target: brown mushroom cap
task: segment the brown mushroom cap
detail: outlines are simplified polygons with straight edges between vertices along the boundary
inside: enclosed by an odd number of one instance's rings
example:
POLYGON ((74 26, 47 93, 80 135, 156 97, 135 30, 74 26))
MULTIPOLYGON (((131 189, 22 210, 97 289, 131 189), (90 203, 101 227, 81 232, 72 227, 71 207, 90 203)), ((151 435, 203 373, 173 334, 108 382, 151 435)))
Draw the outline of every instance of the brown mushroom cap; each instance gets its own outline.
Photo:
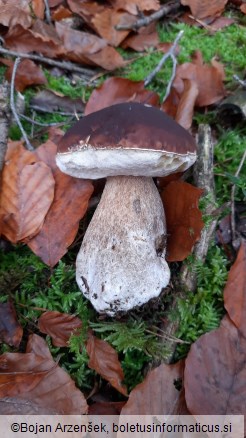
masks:
POLYGON ((58 144, 57 163, 62 171, 76 177, 97 179, 106 176, 120 175, 149 176, 163 176, 173 172, 185 170, 193 164, 196 158, 196 146, 193 137, 183 128, 161 110, 143 104, 130 102, 111 106, 86 116, 80 120, 70 129, 66 133, 58 144))

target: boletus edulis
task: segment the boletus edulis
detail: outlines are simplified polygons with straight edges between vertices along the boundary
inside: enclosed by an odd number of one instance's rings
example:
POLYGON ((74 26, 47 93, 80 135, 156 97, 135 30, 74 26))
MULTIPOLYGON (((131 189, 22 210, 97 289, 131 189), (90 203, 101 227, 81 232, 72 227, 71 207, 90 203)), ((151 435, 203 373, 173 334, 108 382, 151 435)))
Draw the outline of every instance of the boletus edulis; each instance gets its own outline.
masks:
POLYGON ((57 164, 63 172, 75 177, 88 179, 108 178, 99 204, 87 229, 76 262, 76 278, 81 291, 91 302, 97 311, 112 316, 118 313, 128 311, 147 302, 152 298, 157 297, 168 284, 170 279, 170 270, 165 259, 166 247, 166 226, 163 205, 153 178, 187 170, 196 161, 196 145, 191 135, 161 110, 143 104, 130 102, 111 106, 84 117, 68 130, 58 145, 57 164))

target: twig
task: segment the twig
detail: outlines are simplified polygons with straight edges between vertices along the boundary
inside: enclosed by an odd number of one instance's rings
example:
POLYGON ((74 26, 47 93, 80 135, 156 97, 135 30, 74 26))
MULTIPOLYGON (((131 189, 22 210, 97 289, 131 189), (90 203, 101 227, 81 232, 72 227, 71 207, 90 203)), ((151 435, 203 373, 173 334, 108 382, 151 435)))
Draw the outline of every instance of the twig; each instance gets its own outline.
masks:
POLYGON ((60 126, 61 126, 68 122, 67 121, 61 122, 47 123, 43 123, 36 121, 35 120, 28 117, 23 114, 19 114, 19 117, 33 124, 34 125, 43 127, 60 126))
POLYGON ((49 5, 48 0, 44 0, 45 8, 45 12, 46 22, 49 24, 51 24, 51 17, 49 5))
POLYGON ((117 30, 133 30, 135 31, 142 27, 147 26, 154 21, 156 21, 163 17, 171 12, 173 12, 180 7, 180 1, 174 1, 167 4, 166 4, 157 11, 147 17, 141 18, 134 23, 130 24, 124 24, 115 26, 116 31, 117 30))
POLYGON ((155 68, 146 78, 144 82, 144 86, 147 86, 153 79, 156 75, 161 69, 163 65, 169 57, 175 58, 175 54, 174 53, 177 46, 178 42, 182 36, 184 32, 182 29, 178 34, 173 44, 168 51, 168 52, 165 53, 158 64, 155 68))
MULTIPOLYGON (((235 215, 235 195, 236 185, 234 184, 232 185, 231 194, 231 226, 232 240, 232 244, 233 248, 237 250, 239 248, 240 244, 240 242, 238 242, 238 238, 236 230, 235 215)), ((239 164, 238 168, 234 176, 237 177, 238 177, 246 159, 246 149, 239 164)))
POLYGON ((34 149, 30 142, 24 129, 21 123, 15 107, 14 92, 14 87, 16 74, 18 66, 22 58, 18 57, 17 57, 14 62, 12 74, 10 88, 10 106, 15 119, 18 126, 21 132, 26 144, 26 148, 30 151, 33 151, 34 149))
POLYGON ((94 75, 96 71, 89 70, 91 69, 82 68, 78 66, 73 63, 66 61, 59 61, 42 56, 28 53, 23 53, 10 50, 0 47, 0 53, 10 56, 17 57, 34 60, 35 61, 41 62, 41 63, 53 66, 72 72, 76 72, 89 77, 94 75))
POLYGON ((243 88, 246 88, 246 80, 244 80, 240 79, 236 74, 234 76, 233 74, 233 79, 239 83, 243 88))
POLYGON ((170 79, 166 88, 166 92, 163 98, 163 99, 162 103, 164 103, 168 96, 169 96, 172 84, 174 80, 176 73, 177 61, 176 57, 172 54, 171 53, 171 58, 173 63, 172 70, 171 78, 170 79))
MULTIPOLYGON (((213 164, 213 143, 211 137, 211 130, 209 125, 200 125, 198 132, 198 157, 193 169, 194 181, 196 186, 204 190, 203 196, 210 195, 210 202, 205 208, 203 214, 210 217, 214 209, 215 199, 213 164)), ((204 261, 207 255, 208 249, 216 227, 218 217, 214 216, 208 225, 206 225, 202 231, 200 241, 194 246, 193 255, 196 261, 204 261)), ((197 284, 197 274, 195 270, 190 269, 188 265, 184 264, 181 270, 181 282, 185 289, 192 291, 195 291, 197 284)))
POLYGON ((5 80, 0 86, 0 174, 1 172, 3 167, 5 155, 7 147, 8 131, 10 121, 10 117, 9 98, 8 100, 9 92, 9 84, 5 80))

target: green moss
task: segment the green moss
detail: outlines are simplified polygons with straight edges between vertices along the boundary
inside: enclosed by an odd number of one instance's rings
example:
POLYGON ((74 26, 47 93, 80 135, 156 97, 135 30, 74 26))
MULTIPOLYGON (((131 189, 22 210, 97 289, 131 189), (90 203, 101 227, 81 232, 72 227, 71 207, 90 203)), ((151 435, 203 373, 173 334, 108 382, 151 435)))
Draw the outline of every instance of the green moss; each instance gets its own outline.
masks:
MULTIPOLYGON (((221 249, 215 246, 210 247, 205 263, 195 261, 191 255, 186 261, 192 270, 196 270, 198 281, 196 293, 188 292, 185 294, 185 298, 177 300, 177 308, 170 317, 175 320, 179 321, 179 327, 176 334, 177 337, 187 342, 192 343, 203 334, 218 327, 222 317, 225 312, 223 304, 223 290, 228 276, 227 268, 228 262, 221 249)), ((180 344, 177 349, 177 359, 186 355, 189 347, 184 344, 180 344)))

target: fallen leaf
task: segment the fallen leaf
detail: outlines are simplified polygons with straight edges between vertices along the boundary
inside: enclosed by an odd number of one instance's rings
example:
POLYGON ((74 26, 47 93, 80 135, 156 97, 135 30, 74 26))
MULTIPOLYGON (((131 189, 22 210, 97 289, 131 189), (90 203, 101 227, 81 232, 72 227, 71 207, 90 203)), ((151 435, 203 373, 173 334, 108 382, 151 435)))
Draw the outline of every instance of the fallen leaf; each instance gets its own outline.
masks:
POLYGON ((122 48, 127 49, 125 48, 130 48, 136 51, 144 51, 150 48, 153 48, 158 46, 159 42, 159 36, 156 30, 151 33, 147 34, 142 33, 144 34, 139 33, 135 35, 130 36, 124 40, 122 44, 121 45, 122 48))
MULTIPOLYGON (((47 82, 46 78, 41 68, 32 61, 28 59, 23 59, 20 63, 17 70, 15 80, 15 89, 20 92, 24 91, 27 87, 33 85, 46 84, 47 82)), ((13 69, 13 63, 12 66, 8 68, 5 75, 6 79, 10 82, 12 77, 13 69)))
MULTIPOLYGON (((0 356, 0 399, 8 398, 15 399, 15 403, 32 402, 34 405, 34 413, 37 413, 37 405, 42 413, 45 408, 45 410, 55 411, 56 414, 79 415, 83 414, 87 412, 87 403, 82 393, 75 386, 75 384, 68 374, 54 362, 47 345, 42 338, 34 334, 29 337, 27 345, 26 353, 5 353, 0 356)), ((21 407, 17 412, 22 412, 21 407)))
POLYGON ((246 14, 246 5, 244 2, 240 7, 241 12, 245 14, 246 14))
POLYGON ((138 384, 131 392, 128 400, 123 408, 122 407, 121 415, 165 415, 188 414, 183 396, 183 392, 181 389, 183 385, 183 378, 184 362, 180 361, 173 365, 162 364, 158 367, 150 371, 142 383, 138 384))
POLYGON ((229 26, 236 23, 235 19, 227 17, 222 16, 215 19, 211 24, 212 31, 217 31, 229 26))
POLYGON ((56 21, 60 21, 64 19, 68 18, 72 16, 72 12, 67 8, 62 5, 59 5, 58 8, 55 9, 52 14, 52 20, 56 21))
POLYGON ((68 115, 78 113, 83 113, 84 109, 84 105, 81 98, 77 98, 75 99, 68 96, 64 96, 57 93, 53 91, 48 89, 43 90, 38 92, 35 96, 31 98, 30 103, 30 107, 38 111, 48 112, 50 113, 57 112, 61 112, 68 115))
POLYGON ((17 319, 16 311, 11 301, 6 302, 8 303, 0 303, 0 342, 3 342, 11 346, 18 347, 21 341, 23 333, 23 330, 17 319))
POLYGON ((20 0, 17 2, 14 0, 0 0, 0 8, 1 12, 0 17, 0 24, 7 27, 13 27, 20 23, 24 27, 30 27, 32 23, 31 10, 29 6, 29 0, 20 0))
POLYGON ((243 239, 236 259, 229 272, 227 282, 224 291, 224 305, 227 311, 230 318, 234 323, 240 332, 246 339, 246 320, 245 316, 246 310, 246 241, 243 239))
POLYGON ((199 91, 198 92, 198 87, 196 83, 189 80, 184 80, 184 90, 179 101, 175 118, 176 122, 178 123, 184 128, 188 130, 191 127, 193 119, 194 109, 195 104, 199 91))
POLYGON ((205 18, 211 16, 217 16, 221 14, 223 12, 228 0, 202 0, 204 1, 196 0, 181 0, 181 4, 185 6, 189 6, 194 17, 200 19, 205 18))
POLYGON ((135 22, 135 17, 127 13, 117 11, 111 8, 105 8, 105 9, 95 14, 91 20, 91 24, 96 32, 111 45, 117 48, 123 40, 127 37, 130 32, 129 30, 124 30, 119 31, 114 28, 118 25, 126 25, 124 24, 130 25, 135 22))
POLYGON ((219 328, 201 336, 195 343, 193 343, 186 359, 184 377, 185 395, 188 408, 191 414, 196 415, 225 415, 229 414, 240 415, 245 415, 246 411, 246 369, 245 365, 246 357, 246 339, 239 332, 230 319, 226 316, 223 320, 219 328))
POLYGON ((91 113, 115 104, 130 101, 144 103, 148 103, 149 105, 158 106, 159 100, 159 96, 155 92, 144 89, 144 81, 135 82, 128 79, 123 78, 119 77, 113 77, 105 80, 101 86, 96 89, 94 89, 86 105, 85 110, 85 116, 91 113))
POLYGON ((88 365, 92 369, 98 373, 123 395, 127 395, 127 391, 125 386, 122 383, 124 376, 122 368, 118 358, 118 354, 112 346, 105 341, 96 337, 91 333, 89 333, 86 348, 88 354, 90 359, 88 365))
MULTIPOLYGON (((58 56, 64 55, 64 49, 61 41, 55 33, 55 31, 50 25, 50 33, 46 27, 47 32, 40 33, 41 27, 37 25, 37 19, 36 26, 31 29, 28 29, 18 24, 9 30, 5 37, 5 44, 7 48, 15 51, 24 53, 37 52, 37 51, 45 56, 52 58, 56 58, 58 56)), ((43 30, 44 26, 43 24, 42 28, 43 30)))
POLYGON ((2 174, 2 185, 0 214, 3 214, 2 234, 13 243, 25 241, 37 233, 43 225, 44 219, 49 209, 54 197, 54 188, 55 182, 50 169, 44 162, 38 161, 34 153, 25 150, 21 144, 17 144, 12 151, 7 154, 6 160, 2 174))
POLYGON ((52 342, 54 346, 59 347, 67 347, 70 338, 72 334, 82 327, 82 323, 80 319, 76 316, 56 311, 46 311, 39 317, 38 322, 38 327, 41 332, 47 334, 52 338, 52 342))
POLYGON ((116 10, 124 10, 128 12, 133 15, 138 15, 140 10, 141 11, 155 11, 159 10, 160 6, 160 2, 157 0, 133 0, 135 1, 129 0, 110 0, 113 6, 116 10))
MULTIPOLYGON (((72 243, 77 233, 80 221, 85 214, 88 206, 88 202, 93 192, 93 184, 88 180, 80 179, 71 177, 63 173, 56 167, 53 171, 55 182, 55 190, 54 199, 47 214, 42 228, 38 234, 32 239, 27 242, 32 251, 41 258, 43 262, 52 267, 56 264, 67 251, 68 246, 72 243)), ((48 164, 51 160, 51 155, 55 153, 55 149, 51 141, 42 146, 50 152, 50 154, 42 152, 43 159, 47 159, 48 164)))
POLYGON ((164 205, 167 225, 167 254, 166 258, 169 262, 174 261, 182 261, 190 254, 195 243, 199 240, 201 232, 204 226, 202 219, 202 214, 198 207, 198 201, 204 190, 195 187, 183 181, 173 181, 166 186, 161 194, 164 205))
POLYGON ((36 17, 43 20, 44 19, 45 5, 44 0, 32 0, 32 8, 34 13, 36 17))
POLYGON ((197 52, 193 55, 193 59, 191 63, 185 63, 178 66, 177 69, 175 78, 173 85, 180 97, 184 91, 184 80, 189 80, 192 82, 196 82, 198 89, 198 93, 195 105, 201 107, 213 104, 222 99, 227 94, 223 84, 223 81, 225 77, 223 65, 212 59, 211 65, 203 63, 201 52, 197 52))

